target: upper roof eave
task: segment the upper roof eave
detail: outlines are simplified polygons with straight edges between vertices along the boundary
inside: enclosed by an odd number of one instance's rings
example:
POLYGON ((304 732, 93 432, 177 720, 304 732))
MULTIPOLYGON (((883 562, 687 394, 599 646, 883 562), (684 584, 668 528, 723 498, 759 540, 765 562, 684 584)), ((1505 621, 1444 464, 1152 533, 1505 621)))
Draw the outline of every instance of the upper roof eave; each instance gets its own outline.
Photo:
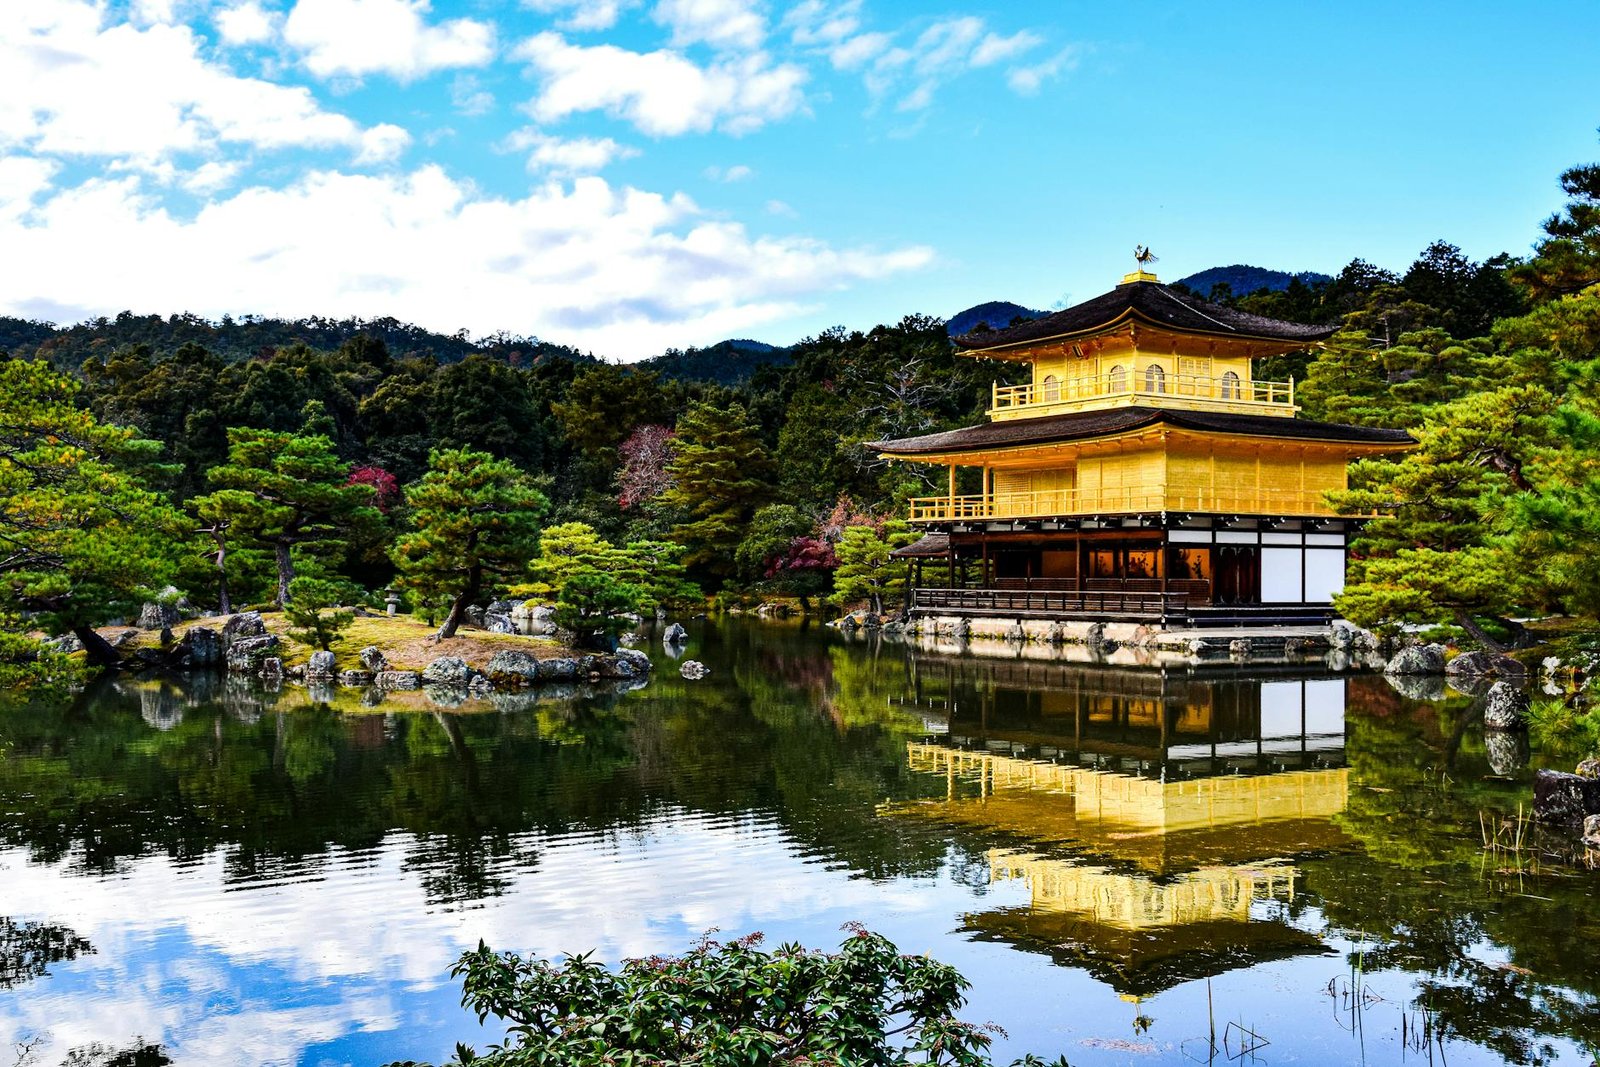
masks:
POLYGON ((1132 320, 1161 331, 1279 345, 1286 351, 1318 344, 1332 336, 1337 328, 1275 320, 1215 304, 1177 292, 1153 280, 1125 283, 1110 291, 1040 319, 1030 320, 1005 329, 963 334, 953 341, 966 354, 1005 357, 1009 351, 1023 346, 1090 337, 1119 329, 1132 320))

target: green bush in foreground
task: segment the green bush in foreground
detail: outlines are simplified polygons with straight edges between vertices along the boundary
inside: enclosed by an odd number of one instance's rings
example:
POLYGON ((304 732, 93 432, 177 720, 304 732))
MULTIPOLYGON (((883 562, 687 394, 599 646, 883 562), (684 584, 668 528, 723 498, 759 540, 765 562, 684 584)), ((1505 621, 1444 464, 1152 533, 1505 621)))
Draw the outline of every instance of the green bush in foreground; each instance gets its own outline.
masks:
MULTIPOLYGON (((854 925, 837 953, 811 951, 789 943, 770 953, 759 950, 760 934, 725 943, 706 938, 683 956, 629 960, 613 972, 584 954, 559 963, 492 951, 483 944, 457 962, 452 974, 463 979, 463 1003, 483 1021, 492 1015, 509 1023, 507 1040, 482 1054, 458 1044, 454 1063, 479 1067, 529 1067, 533 1065, 657 1067, 784 1064, 877 1067, 929 1064, 987 1067, 992 1027, 978 1027, 955 1019, 969 983, 953 968, 924 956, 903 955, 883 937, 854 925)), ((1012 1067, 1045 1067, 1030 1055, 1012 1067)))

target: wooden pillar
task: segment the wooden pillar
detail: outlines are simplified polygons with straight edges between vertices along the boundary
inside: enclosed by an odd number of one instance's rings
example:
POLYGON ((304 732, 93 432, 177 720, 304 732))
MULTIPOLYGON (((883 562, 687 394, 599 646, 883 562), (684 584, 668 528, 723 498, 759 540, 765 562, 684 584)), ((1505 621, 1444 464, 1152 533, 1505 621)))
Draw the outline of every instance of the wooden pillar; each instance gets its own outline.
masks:
MULTIPOLYGON (((1160 581, 1161 606, 1160 613, 1160 618, 1163 625, 1167 623, 1167 595, 1169 591, 1168 540, 1168 532, 1163 528, 1157 545, 1156 564, 1160 581)), ((1163 722, 1163 735, 1165 731, 1165 726, 1163 722)))

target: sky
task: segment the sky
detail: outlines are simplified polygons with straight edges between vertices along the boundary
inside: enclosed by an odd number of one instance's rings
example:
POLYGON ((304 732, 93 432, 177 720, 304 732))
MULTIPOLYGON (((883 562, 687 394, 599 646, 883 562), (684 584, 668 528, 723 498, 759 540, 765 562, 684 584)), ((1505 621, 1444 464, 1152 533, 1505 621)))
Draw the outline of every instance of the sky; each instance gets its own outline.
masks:
POLYGON ((1475 258, 1528 251, 1542 219, 1562 204, 1557 174, 1600 155, 1600 3, 1251 4, 797 0, 9 0, 0 19, 0 313, 66 324, 127 309, 142 314, 394 317, 448 333, 530 335, 623 361, 739 336, 786 344, 838 324, 857 330, 919 312, 943 317, 988 299, 1049 309, 1098 295, 1131 269, 1134 244, 1151 245, 1164 280, 1230 262, 1332 273, 1356 256, 1401 271, 1429 241, 1446 238, 1475 258))

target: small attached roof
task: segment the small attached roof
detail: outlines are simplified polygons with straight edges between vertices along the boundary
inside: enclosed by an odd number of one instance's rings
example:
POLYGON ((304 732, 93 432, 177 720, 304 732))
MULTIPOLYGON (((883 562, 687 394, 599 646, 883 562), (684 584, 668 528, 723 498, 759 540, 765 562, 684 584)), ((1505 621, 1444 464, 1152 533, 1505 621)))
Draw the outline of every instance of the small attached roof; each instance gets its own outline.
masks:
POLYGON ((1406 431, 1322 422, 1304 419, 1137 406, 1132 406, 999 421, 916 437, 868 442, 868 446, 885 455, 908 457, 977 451, 1006 447, 1075 441, 1109 436, 1162 424, 1193 431, 1312 441, 1406 448, 1416 442, 1406 431))
POLYGON ((1043 340, 1067 340, 1109 332, 1132 320, 1174 332, 1311 345, 1334 335, 1337 327, 1302 324, 1271 319, 1212 303, 1178 292, 1152 279, 1123 282, 1109 292, 1050 315, 1005 328, 970 332, 954 339, 958 347, 972 352, 1002 348, 1043 340))
POLYGON ((948 555, 950 546, 948 533, 926 533, 917 541, 891 551, 889 556, 897 558, 941 558, 948 555))

